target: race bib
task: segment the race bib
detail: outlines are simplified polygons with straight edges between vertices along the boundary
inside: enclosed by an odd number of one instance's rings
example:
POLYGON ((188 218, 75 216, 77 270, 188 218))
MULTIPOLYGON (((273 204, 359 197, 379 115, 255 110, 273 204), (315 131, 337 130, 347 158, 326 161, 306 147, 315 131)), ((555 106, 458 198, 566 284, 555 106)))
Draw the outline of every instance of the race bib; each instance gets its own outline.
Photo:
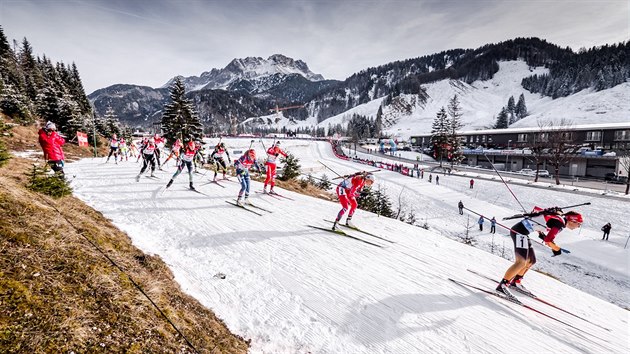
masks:
POLYGON ((525 249, 529 248, 529 240, 528 236, 520 234, 517 234, 515 238, 515 247, 518 248, 525 249))

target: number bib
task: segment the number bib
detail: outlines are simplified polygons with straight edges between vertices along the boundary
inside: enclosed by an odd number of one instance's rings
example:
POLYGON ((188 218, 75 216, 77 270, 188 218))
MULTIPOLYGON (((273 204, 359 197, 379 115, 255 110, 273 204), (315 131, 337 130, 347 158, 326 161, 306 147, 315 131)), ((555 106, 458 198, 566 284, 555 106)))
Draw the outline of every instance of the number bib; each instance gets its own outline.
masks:
POLYGON ((529 248, 529 240, 528 236, 520 234, 516 234, 515 241, 515 246, 516 248, 527 249, 529 248))

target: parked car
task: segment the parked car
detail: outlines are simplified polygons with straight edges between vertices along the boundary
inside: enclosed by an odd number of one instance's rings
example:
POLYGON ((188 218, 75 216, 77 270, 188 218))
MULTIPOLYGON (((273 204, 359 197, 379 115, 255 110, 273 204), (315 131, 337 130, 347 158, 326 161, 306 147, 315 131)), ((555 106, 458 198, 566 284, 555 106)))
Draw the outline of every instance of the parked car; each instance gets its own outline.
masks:
POLYGON ((628 180, 628 177, 626 176, 620 176, 614 173, 607 173, 604 178, 606 179, 604 180, 610 182, 608 183, 619 184, 626 184, 628 180))
MULTIPOLYGON (((536 176, 536 171, 531 169, 521 169, 521 170, 517 172, 517 173, 528 176, 536 176)), ((539 170, 538 172, 538 176, 541 177, 549 177, 551 176, 549 172, 546 170, 539 170)))
POLYGON ((530 176, 534 176, 535 175, 535 171, 531 169, 522 169, 517 172, 518 173, 524 175, 530 176))

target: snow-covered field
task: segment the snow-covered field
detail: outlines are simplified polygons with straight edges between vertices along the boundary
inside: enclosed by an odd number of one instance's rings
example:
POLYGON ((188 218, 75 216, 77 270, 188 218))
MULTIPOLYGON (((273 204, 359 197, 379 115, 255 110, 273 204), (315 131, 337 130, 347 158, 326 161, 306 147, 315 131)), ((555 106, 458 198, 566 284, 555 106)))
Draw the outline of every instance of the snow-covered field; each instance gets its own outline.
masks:
MULTIPOLYGON (((465 270, 471 268, 499 280, 511 262, 499 256, 503 252, 507 258, 513 253, 510 239, 500 227, 494 236, 476 231, 476 216, 470 216, 471 232, 480 244, 475 248, 452 240, 465 232, 468 215, 458 216, 456 204, 459 200, 478 213, 499 219, 522 211, 501 182, 479 181, 471 191, 466 177, 440 176, 440 186, 387 171, 377 172, 377 186, 386 190, 396 209, 399 201, 413 207, 419 222, 428 224, 428 230, 358 210, 354 219, 356 225, 396 243, 391 243, 354 232, 359 237, 384 247, 378 247, 307 226, 328 227, 339 209, 337 204, 286 191, 280 192, 295 200, 277 199, 252 192, 252 202, 273 212, 261 217, 225 203, 237 195, 239 186, 233 182, 203 185, 211 174, 193 176, 201 194, 187 190, 187 176, 181 174, 170 189, 161 193, 175 167, 171 165, 167 172, 158 171, 159 180, 144 178, 134 182, 141 165, 132 162, 104 164, 102 159, 87 159, 67 165, 67 174, 76 176, 72 183, 76 195, 115 222, 143 251, 159 255, 171 268, 182 288, 218 314, 233 332, 251 340, 252 353, 415 353, 424 352, 457 353, 467 352, 484 353, 540 352, 567 353, 625 353, 630 351, 629 312, 621 307, 630 308, 629 250, 622 247, 630 227, 626 220, 627 202, 517 186, 511 188, 526 207, 564 205, 590 201, 592 205, 578 209, 586 219, 580 231, 562 231, 556 242, 573 253, 552 258, 549 248, 536 247, 538 262, 535 267, 560 280, 532 271, 526 276, 526 285, 539 296, 583 318, 591 323, 525 297, 523 302, 561 320, 564 324, 472 289, 449 282, 449 276, 491 290, 495 284, 465 270), (613 228, 609 242, 600 241, 603 222, 611 221, 613 228), (225 280, 214 276, 218 273, 226 274, 225 280)), ((282 147, 299 157, 303 170, 318 175, 334 176, 319 161, 341 174, 357 171, 366 166, 336 159, 326 142, 285 140, 282 147)), ((231 150, 245 150, 250 140, 224 140, 231 150)), ((261 184, 253 181, 252 190, 262 190, 261 184)), ((262 145, 256 141, 255 148, 262 154, 262 145)))

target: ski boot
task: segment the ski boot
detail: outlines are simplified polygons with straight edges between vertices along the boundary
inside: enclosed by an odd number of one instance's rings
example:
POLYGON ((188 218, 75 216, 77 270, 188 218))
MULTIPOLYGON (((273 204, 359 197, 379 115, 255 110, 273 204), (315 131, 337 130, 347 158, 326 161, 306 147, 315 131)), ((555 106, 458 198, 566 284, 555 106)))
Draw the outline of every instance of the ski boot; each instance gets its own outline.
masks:
POLYGON ((334 221, 332 228, 333 231, 337 231, 338 229, 337 225, 338 223, 337 219, 336 221, 334 221))
POLYGON ((356 228, 356 226, 352 223, 351 219, 353 218, 350 216, 349 216, 346 221, 346 226, 350 227, 351 228, 356 228))
POLYGON ((196 190, 193 185, 193 182, 190 182, 189 185, 189 189, 192 190, 196 190))
POLYGON ((173 183, 173 179, 170 179, 166 186, 166 188, 169 188, 173 183))
POLYGON ((244 207, 241 197, 239 196, 236 201, 236 204, 241 207, 244 207))
POLYGON ((508 288, 508 283, 504 281, 502 281, 497 287, 495 290, 500 296, 502 296, 508 300, 520 304, 520 301, 512 294, 508 288))
POLYGON ((273 187, 271 187, 269 191, 269 194, 272 195, 277 195, 277 194, 273 189, 273 187))
POLYGON ((514 281, 510 284, 510 288, 512 288, 518 292, 525 295, 532 297, 535 297, 535 295, 525 287, 521 284, 520 280, 518 281, 514 281))
POLYGON ((136 182, 139 182, 141 174, 138 174, 136 177, 136 182))
POLYGON ((250 203, 248 196, 245 196, 243 200, 243 204, 246 205, 251 205, 251 201, 250 203))
POLYGON ((265 185, 263 189, 263 193, 265 194, 269 194, 269 192, 267 190, 267 186, 265 185))
POLYGON ((156 177, 153 171, 152 171, 150 175, 150 177, 156 178, 154 177, 156 177))

